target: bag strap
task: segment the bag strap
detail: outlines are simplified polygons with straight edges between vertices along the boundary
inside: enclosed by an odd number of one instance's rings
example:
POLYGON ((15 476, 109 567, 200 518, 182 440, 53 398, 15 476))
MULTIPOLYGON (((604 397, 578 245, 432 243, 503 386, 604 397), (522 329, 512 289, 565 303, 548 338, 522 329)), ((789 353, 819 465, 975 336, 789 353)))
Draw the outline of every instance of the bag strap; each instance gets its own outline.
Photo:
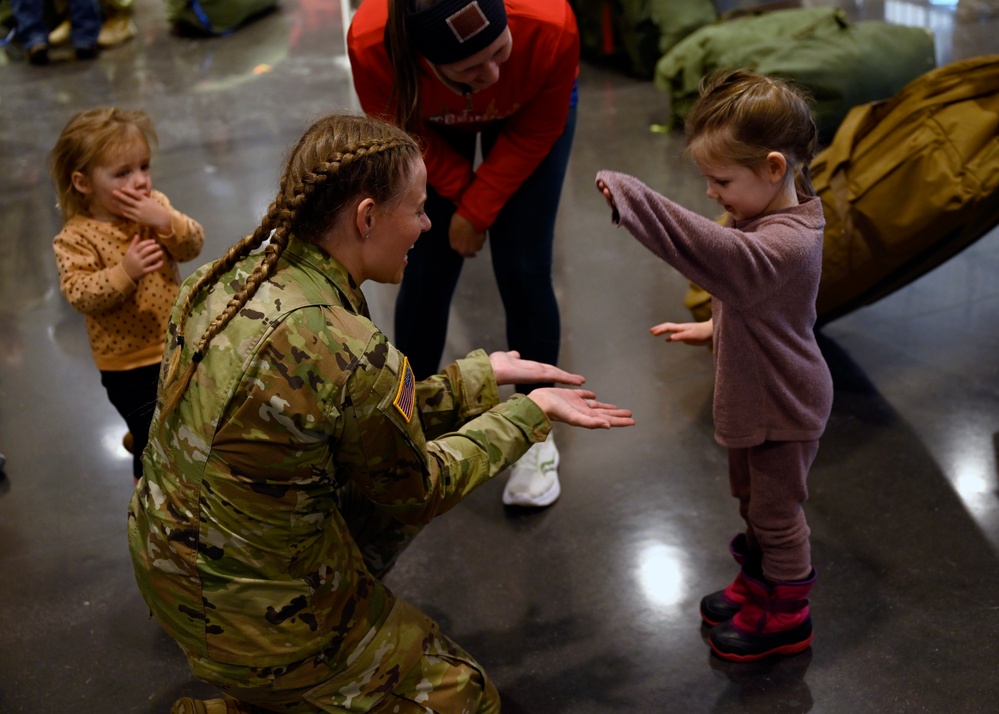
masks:
POLYGON ((219 31, 214 28, 208 15, 203 8, 199 0, 188 0, 188 5, 201 23, 206 31, 214 35, 221 36, 226 36, 234 32, 233 28, 223 31, 219 31))

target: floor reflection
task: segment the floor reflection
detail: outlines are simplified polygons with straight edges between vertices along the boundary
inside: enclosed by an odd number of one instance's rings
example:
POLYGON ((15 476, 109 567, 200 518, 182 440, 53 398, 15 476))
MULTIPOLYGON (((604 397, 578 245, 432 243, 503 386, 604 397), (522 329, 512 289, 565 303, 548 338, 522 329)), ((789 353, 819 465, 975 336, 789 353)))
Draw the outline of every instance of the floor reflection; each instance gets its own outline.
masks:
MULTIPOLYGON (((698 613, 700 597, 729 583, 737 570, 726 546, 740 526, 735 501, 728 496, 725 453, 714 440, 711 418, 713 375, 710 353, 650 339, 648 326, 688 315, 682 301, 688 285, 610 223, 605 203, 592 187, 597 169, 631 172, 705 215, 716 210, 695 170, 679 160, 680 136, 651 133, 667 112, 665 95, 649 83, 590 63, 582 64, 580 119, 559 217, 554 276, 563 313, 563 366, 582 373, 600 396, 635 410, 638 426, 615 433, 558 432, 564 494, 555 507, 539 513, 502 507, 500 477, 425 531, 386 580, 392 589, 439 621, 444 632, 477 656, 502 691, 507 714, 582 714, 687 712, 986 712, 995 708, 999 621, 999 376, 995 357, 999 348, 999 229, 904 289, 823 327, 823 349, 836 379, 834 410, 810 479, 807 509, 818 579, 812 598, 816 644, 802 655, 747 665, 727 664, 709 655, 698 613)), ((124 538, 125 511, 132 487, 119 418, 108 403, 89 352, 83 320, 60 296, 50 242, 61 224, 45 169, 45 155, 71 112, 109 102, 148 110, 161 136, 154 177, 173 203, 200 221, 208 234, 202 258, 209 261, 251 230, 275 194, 283 155, 308 123, 323 112, 357 109, 343 53, 344 9, 357 0, 281 0, 279 10, 227 37, 204 40, 176 37, 165 24, 161 0, 135 0, 139 37, 89 64, 66 62, 39 69, 0 55, 0 429, 7 478, 0 480, 0 677, 0 712, 164 714, 177 696, 211 696, 212 689, 195 681, 176 646, 150 618, 135 586, 124 538)), ((933 30, 940 63, 999 51, 999 0, 962 0, 955 5, 838 0, 849 17, 919 25, 933 30)), ((503 348, 502 310, 488 259, 476 259, 461 276, 447 349, 451 358, 479 346, 503 348)), ((390 331, 394 288, 365 286, 376 323, 390 331)))

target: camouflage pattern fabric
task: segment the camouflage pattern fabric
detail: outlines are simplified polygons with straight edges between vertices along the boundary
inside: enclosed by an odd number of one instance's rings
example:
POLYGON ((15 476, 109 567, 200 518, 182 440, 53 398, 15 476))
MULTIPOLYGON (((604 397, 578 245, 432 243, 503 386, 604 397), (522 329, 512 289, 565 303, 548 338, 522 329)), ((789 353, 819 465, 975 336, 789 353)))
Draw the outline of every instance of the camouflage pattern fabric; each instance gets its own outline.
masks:
MULTIPOLYGON (((292 239, 277 271, 211 343, 179 406, 165 418, 156 410, 144 459, 145 471, 129 506, 129 541, 138 585, 153 614, 186 653, 195 676, 229 690, 267 688, 269 695, 324 686, 324 711, 373 711, 427 658, 443 639, 432 620, 395 597, 378 578, 421 527, 508 466, 549 432, 551 424, 535 403, 518 395, 501 404, 487 355, 478 350, 429 380, 414 383, 406 360, 370 321, 364 297, 343 266, 313 246, 292 239)), ((200 298, 188 320, 181 367, 189 363, 194 344, 241 286, 260 257, 242 261, 200 298)), ((456 657, 481 673, 475 662, 450 642, 456 657)), ((204 267, 182 287, 180 305, 204 267)), ((163 365, 169 364, 177 347, 170 338, 163 365)), ((168 333, 176 334, 176 306, 168 333)))
MULTIPOLYGON (((322 712, 366 712, 380 714, 424 714, 428 712, 460 712, 490 714, 500 711, 500 696, 480 665, 458 645, 439 632, 436 623, 404 601, 399 600, 380 632, 381 639, 394 638, 413 653, 423 651, 412 670, 395 672, 391 680, 391 691, 363 686, 373 669, 371 661, 363 657, 358 667, 336 674, 323 658, 317 657, 283 669, 276 678, 271 668, 246 669, 214 663, 207 670, 228 696, 231 710, 233 701, 242 704, 236 711, 259 712, 261 707, 290 714, 322 712), (238 681, 249 685, 231 684, 238 681)), ((192 662, 193 671, 201 677, 205 671, 199 662, 192 662)))

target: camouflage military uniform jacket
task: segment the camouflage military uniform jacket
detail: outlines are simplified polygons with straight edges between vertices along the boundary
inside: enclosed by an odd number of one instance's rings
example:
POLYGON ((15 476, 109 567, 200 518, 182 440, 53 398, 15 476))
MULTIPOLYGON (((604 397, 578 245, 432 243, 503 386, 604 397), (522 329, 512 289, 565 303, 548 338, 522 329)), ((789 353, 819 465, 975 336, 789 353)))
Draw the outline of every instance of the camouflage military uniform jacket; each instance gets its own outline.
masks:
MULTIPOLYGON (((187 654, 196 675, 210 681, 224 679, 241 686, 266 686, 266 672, 309 659, 323 658, 336 674, 368 691, 385 684, 389 669, 406 673, 431 622, 409 606, 399 608, 393 595, 367 568, 340 506, 344 490, 358 492, 367 504, 411 527, 425 524, 512 463, 550 430, 550 423, 534 402, 517 396, 501 404, 487 355, 476 351, 430 380, 414 384, 406 359, 369 320, 364 296, 343 267, 314 246, 292 240, 276 272, 211 344, 180 405, 164 419, 157 410, 144 460, 145 474, 129 506, 129 540, 139 588, 156 617, 187 654)), ((188 343, 180 367, 188 363, 192 346, 246 278, 250 260, 225 275, 194 309, 187 324, 188 343)), ((183 285, 184 297, 201 270, 183 285)), ((163 362, 169 365, 175 346, 169 346, 163 362)))

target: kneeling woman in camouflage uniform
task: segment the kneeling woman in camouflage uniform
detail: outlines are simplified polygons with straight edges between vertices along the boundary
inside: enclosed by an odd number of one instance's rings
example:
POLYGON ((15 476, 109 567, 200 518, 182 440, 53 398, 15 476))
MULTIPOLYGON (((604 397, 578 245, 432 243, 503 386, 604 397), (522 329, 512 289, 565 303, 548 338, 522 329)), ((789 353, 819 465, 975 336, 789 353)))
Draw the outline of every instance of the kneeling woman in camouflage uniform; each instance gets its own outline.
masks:
POLYGON ((418 529, 517 460, 531 445, 545 439, 553 420, 594 429, 633 424, 630 412, 599 401, 583 389, 545 388, 499 403, 498 385, 537 381, 581 385, 582 377, 508 353, 474 352, 431 379, 416 383, 406 360, 371 322, 360 286, 365 280, 399 283, 410 247, 431 224, 424 212, 426 172, 417 143, 396 127, 362 117, 330 115, 311 126, 290 155, 276 198, 256 232, 186 281, 172 314, 157 409, 144 458, 145 474, 129 506, 129 540, 139 588, 157 619, 183 649, 196 676, 223 689, 226 700, 176 702, 173 712, 498 712, 500 699, 479 663, 440 632, 436 623, 389 591, 380 579, 418 529))

